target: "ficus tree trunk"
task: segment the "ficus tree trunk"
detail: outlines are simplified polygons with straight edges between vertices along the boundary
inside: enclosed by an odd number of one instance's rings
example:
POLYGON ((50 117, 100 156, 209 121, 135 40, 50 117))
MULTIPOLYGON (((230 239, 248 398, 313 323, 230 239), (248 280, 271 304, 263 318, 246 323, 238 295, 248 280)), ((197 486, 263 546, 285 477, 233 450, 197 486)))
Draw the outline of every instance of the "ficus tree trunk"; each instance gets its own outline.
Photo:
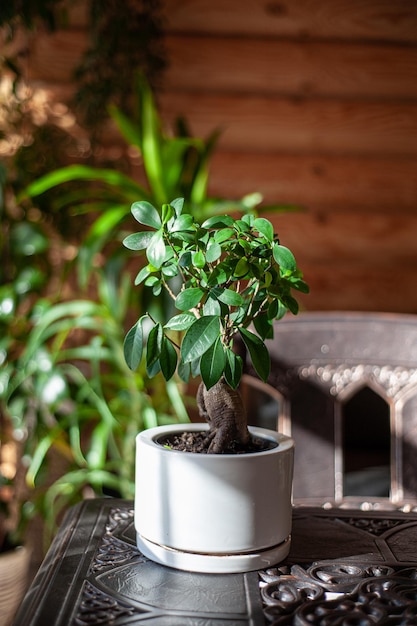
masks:
POLYGON ((208 390, 201 381, 197 394, 197 402, 199 413, 209 424, 210 429, 203 446, 208 452, 218 454, 230 452, 240 448, 244 448, 250 442, 250 435, 247 426, 247 418, 240 394, 237 390, 231 388, 223 377, 213 386, 208 390))

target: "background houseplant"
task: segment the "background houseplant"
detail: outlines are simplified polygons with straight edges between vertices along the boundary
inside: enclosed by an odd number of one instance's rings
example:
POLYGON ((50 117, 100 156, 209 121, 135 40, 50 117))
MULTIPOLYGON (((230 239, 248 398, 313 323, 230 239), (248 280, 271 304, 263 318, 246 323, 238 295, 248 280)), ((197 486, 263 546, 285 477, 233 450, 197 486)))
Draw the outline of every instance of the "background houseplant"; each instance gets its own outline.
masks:
POLYGON ((127 363, 133 370, 140 365, 145 345, 147 370, 150 377, 159 372, 168 380, 177 372, 185 382, 192 376, 202 376, 197 395, 200 417, 207 420, 206 428, 196 424, 189 428, 153 429, 137 436, 136 525, 139 547, 148 556, 171 566, 200 571, 241 571, 276 562, 288 553, 291 510, 292 440, 263 429, 248 430, 244 408, 237 390, 242 374, 242 359, 233 349, 236 336, 246 345, 257 373, 265 381, 269 373, 269 355, 264 340, 273 336, 273 321, 288 312, 298 313, 297 302, 291 294, 292 288, 307 294, 308 289, 291 251, 280 244, 270 221, 249 214, 236 218, 227 215, 208 218, 200 225, 192 215, 183 212, 183 198, 163 205, 160 213, 147 201, 132 204, 133 217, 147 228, 124 239, 127 248, 146 254, 148 264, 140 269, 135 282, 150 287, 155 295, 166 289, 176 308, 166 320, 156 319, 149 313, 142 315, 126 335, 124 350, 127 363), (263 483, 262 490, 257 483, 261 475, 263 483))
MULTIPOLYGON (((260 200, 257 194, 237 202, 208 197, 207 191, 210 159, 215 145, 216 132, 206 142, 185 133, 172 137, 163 131, 152 93, 146 81, 139 80, 137 119, 131 120, 117 109, 112 111, 125 136, 142 154, 146 175, 146 185, 114 169, 77 165, 62 168, 39 178, 22 191, 23 178, 14 193, 13 207, 28 207, 27 213, 34 216, 33 225, 28 218, 17 230, 32 244, 38 244, 29 269, 24 244, 16 239, 14 269, 22 267, 22 281, 4 281, 3 296, 12 293, 12 300, 20 302, 18 319, 14 308, 2 321, 11 324, 4 336, 17 339, 7 353, 1 398, 5 416, 15 419, 14 428, 24 433, 22 444, 30 493, 25 495, 26 509, 32 504, 46 521, 49 538, 66 508, 83 497, 108 493, 132 497, 134 488, 133 469, 134 442, 131 433, 163 423, 188 419, 178 380, 174 378, 166 383, 161 376, 150 380, 145 365, 133 372, 128 369, 124 360, 122 323, 126 318, 140 315, 145 305, 156 315, 167 306, 167 300, 154 298, 146 304, 147 295, 132 288, 130 276, 130 254, 114 244, 126 235, 129 203, 137 196, 152 200, 165 191, 186 192, 187 204, 201 218, 221 209, 248 211, 260 200), (20 284, 27 285, 23 277, 29 270, 37 280, 31 282, 30 297, 23 297, 20 284), (71 230, 65 239, 60 232, 70 218, 71 230), (86 233, 81 242, 76 234, 81 229, 86 233), (130 419, 132 406, 136 407, 134 420, 130 419)), ((8 216, 7 230, 14 229, 12 216, 8 216)))

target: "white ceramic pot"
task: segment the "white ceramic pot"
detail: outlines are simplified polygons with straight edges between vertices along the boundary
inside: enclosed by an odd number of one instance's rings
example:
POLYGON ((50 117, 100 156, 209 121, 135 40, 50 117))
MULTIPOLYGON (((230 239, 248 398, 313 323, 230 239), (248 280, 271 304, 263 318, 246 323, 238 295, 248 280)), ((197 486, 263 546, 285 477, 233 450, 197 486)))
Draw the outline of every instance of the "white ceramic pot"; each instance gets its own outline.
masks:
POLYGON ((148 429, 137 435, 136 448, 135 523, 138 547, 145 556, 159 563, 179 569, 202 572, 219 573, 243 572, 272 566, 286 557, 289 551, 292 514, 291 508, 294 444, 292 439, 274 431, 250 427, 251 433, 279 445, 265 451, 238 455, 229 454, 221 455, 182 452, 168 449, 157 443, 157 439, 166 434, 205 430, 209 427, 204 424, 182 424, 148 429))

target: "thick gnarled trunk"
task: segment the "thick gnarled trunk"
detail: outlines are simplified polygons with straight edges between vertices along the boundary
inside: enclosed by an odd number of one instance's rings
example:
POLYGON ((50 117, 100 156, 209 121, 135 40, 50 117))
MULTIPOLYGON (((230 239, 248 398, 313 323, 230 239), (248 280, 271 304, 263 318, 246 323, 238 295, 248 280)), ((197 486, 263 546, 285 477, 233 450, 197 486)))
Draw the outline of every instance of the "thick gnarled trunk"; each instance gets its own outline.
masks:
POLYGON ((200 416, 204 418, 210 425, 210 430, 204 444, 208 452, 218 454, 230 452, 237 448, 243 448, 250 442, 250 435, 247 426, 246 413, 239 392, 231 388, 223 377, 214 386, 207 390, 204 383, 200 383, 197 394, 197 402, 200 416))

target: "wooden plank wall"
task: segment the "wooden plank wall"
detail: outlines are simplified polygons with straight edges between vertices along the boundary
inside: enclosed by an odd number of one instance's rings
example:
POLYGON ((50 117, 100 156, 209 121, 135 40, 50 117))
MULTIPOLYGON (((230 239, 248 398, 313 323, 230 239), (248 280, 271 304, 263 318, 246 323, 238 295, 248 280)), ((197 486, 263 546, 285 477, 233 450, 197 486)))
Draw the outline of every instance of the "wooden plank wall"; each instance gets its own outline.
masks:
MULTIPOLYGON (((302 204, 304 211, 271 216, 283 242, 293 248, 313 292, 302 300, 308 310, 364 310, 417 312, 417 0, 206 0, 165 0, 166 42, 170 65, 158 103, 168 124, 179 114, 187 116, 194 134, 205 136, 218 126, 224 130, 213 163, 210 190, 216 195, 234 198, 259 190, 267 202, 302 204)), ((67 87, 71 79, 71 70, 86 44, 82 12, 77 12, 69 30, 32 40, 30 56, 31 76, 58 90, 67 87)))

